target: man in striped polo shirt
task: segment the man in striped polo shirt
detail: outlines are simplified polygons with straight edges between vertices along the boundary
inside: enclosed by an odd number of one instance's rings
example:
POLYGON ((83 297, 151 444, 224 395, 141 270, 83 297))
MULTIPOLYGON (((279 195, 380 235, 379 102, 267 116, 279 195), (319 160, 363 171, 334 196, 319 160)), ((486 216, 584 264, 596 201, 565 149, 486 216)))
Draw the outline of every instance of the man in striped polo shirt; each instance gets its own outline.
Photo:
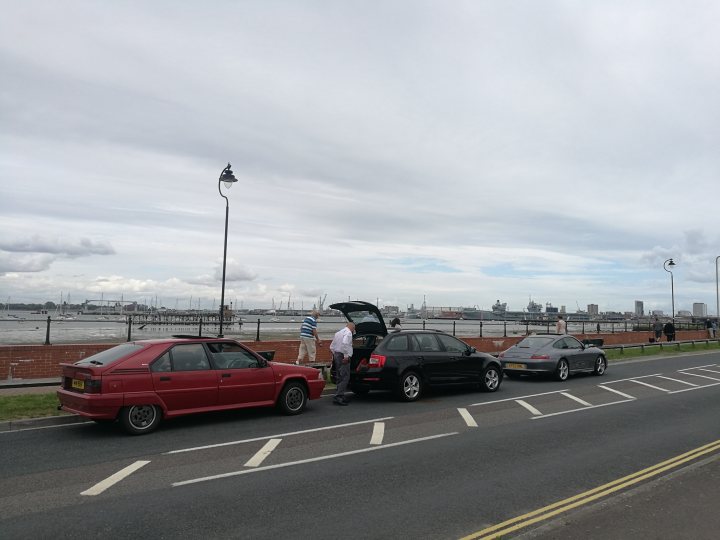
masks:
POLYGON ((303 321, 300 331, 300 345, 296 364, 301 364, 307 354, 310 364, 315 363, 316 359, 316 344, 320 344, 320 339, 317 332, 317 319, 320 313, 316 310, 312 310, 310 314, 303 321))

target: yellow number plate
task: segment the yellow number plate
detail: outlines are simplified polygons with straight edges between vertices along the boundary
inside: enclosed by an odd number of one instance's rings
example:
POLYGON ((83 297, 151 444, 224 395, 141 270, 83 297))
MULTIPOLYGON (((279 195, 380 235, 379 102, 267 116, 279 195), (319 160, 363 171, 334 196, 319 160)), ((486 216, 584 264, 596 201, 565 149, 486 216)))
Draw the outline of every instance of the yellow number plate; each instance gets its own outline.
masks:
POLYGON ((73 379, 72 382, 72 388, 82 390, 84 390, 85 386, 85 381, 83 380, 73 379))
POLYGON ((507 363, 505 367, 509 369, 526 369, 526 365, 525 364, 517 363, 507 363))

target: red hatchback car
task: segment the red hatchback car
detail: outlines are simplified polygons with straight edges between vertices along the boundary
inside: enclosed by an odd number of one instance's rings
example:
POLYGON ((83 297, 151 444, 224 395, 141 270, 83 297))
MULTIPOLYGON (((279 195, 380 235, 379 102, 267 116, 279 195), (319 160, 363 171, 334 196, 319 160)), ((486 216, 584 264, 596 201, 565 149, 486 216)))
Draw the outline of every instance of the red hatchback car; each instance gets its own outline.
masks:
POLYGON ((219 338, 177 338, 128 342, 71 364, 61 364, 63 375, 61 389, 57 391, 61 409, 98 421, 113 421, 118 419, 129 433, 137 435, 148 433, 156 429, 162 419, 195 413, 251 407, 278 406, 284 413, 292 415, 302 413, 308 399, 318 399, 326 385, 321 372, 313 368, 271 362, 238 342, 219 338))

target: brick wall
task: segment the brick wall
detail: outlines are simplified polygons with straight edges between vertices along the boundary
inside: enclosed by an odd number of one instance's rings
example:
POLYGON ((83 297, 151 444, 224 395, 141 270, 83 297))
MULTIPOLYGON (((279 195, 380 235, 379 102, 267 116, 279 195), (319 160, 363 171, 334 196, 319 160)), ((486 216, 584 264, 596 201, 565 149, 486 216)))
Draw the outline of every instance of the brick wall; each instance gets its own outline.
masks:
MULTIPOLYGON (((0 380, 54 378, 61 376, 60 363, 72 363, 117 345, 113 343, 90 344, 42 345, 0 345, 0 380)), ((298 347, 298 340, 280 340, 276 341, 248 341, 242 343, 257 351, 275 350, 274 360, 281 362, 294 362, 297 357, 298 347)), ((463 340, 480 351, 496 354, 508 348, 518 342, 523 336, 504 337, 463 338, 463 340)), ((575 335, 578 339, 593 338, 603 338, 606 345, 648 343, 651 332, 619 332, 611 334, 593 334, 575 335)), ((677 332, 677 340, 706 339, 707 335, 705 330, 681 331, 677 332)), ((323 340, 317 352, 317 362, 330 362, 329 340, 323 340)))

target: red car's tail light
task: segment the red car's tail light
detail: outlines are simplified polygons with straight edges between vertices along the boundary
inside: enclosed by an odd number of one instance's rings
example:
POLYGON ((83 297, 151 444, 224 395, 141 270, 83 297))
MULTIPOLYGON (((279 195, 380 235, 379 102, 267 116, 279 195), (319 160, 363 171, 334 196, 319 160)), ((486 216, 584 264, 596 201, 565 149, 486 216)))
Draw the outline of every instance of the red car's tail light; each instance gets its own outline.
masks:
POLYGON ((549 355, 543 355, 535 354, 530 357, 530 359, 537 360, 548 360, 550 359, 549 355))
POLYGON ((371 354, 370 358, 368 363, 369 367, 383 368, 386 361, 386 356, 377 354, 371 354))
POLYGON ((85 384, 84 393, 88 393, 97 394, 101 393, 102 389, 102 379, 86 379, 85 384))

